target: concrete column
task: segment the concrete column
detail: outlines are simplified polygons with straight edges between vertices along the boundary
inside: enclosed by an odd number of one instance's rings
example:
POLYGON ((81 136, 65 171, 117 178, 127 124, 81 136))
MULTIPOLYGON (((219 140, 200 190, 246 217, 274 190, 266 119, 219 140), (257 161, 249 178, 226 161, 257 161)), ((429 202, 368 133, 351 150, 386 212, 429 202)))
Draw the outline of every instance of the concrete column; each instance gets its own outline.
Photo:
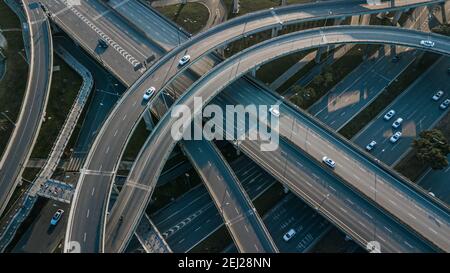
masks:
POLYGON ((395 45, 390 45, 390 53, 392 58, 396 56, 397 56, 397 46, 395 45))
POLYGON ((403 13, 401 10, 400 11, 396 11, 394 17, 392 21, 392 23, 394 26, 397 25, 400 18, 403 13))
POLYGON ((257 66, 253 68, 252 68, 251 72, 251 76, 256 77, 256 74, 257 70, 261 67, 257 66))
POLYGON ((449 16, 450 18, 450 1, 446 1, 446 2, 441 4, 442 19, 444 24, 446 23, 450 23, 449 16))
POLYGON ((146 110, 145 111, 144 116, 144 120, 146 125, 146 129, 149 131, 151 131, 154 127, 154 125, 150 111, 148 109, 146 110))
POLYGON ((371 51, 372 45, 370 44, 368 44, 365 49, 364 52, 363 56, 363 60, 366 61, 369 57, 369 52, 371 51))
POLYGON ((239 13, 240 3, 239 5, 239 0, 233 0, 233 14, 235 14, 239 13))
POLYGON ((360 20, 360 16, 358 15, 354 15, 356 16, 352 16, 351 19, 351 25, 359 25, 360 20))
POLYGON ((363 15, 362 16, 360 21, 360 25, 369 25, 370 21, 370 19, 371 15, 369 14, 365 14, 363 15))
POLYGON ((317 50, 316 54, 315 61, 318 65, 319 64, 321 60, 321 56, 324 52, 327 47, 321 47, 317 50))
POLYGON ((273 28, 272 29, 271 38, 273 38, 277 36, 278 34, 278 30, 279 32, 282 28, 281 26, 277 26, 273 28))
POLYGON ((281 6, 283 6, 287 5, 287 0, 281 0, 281 6))

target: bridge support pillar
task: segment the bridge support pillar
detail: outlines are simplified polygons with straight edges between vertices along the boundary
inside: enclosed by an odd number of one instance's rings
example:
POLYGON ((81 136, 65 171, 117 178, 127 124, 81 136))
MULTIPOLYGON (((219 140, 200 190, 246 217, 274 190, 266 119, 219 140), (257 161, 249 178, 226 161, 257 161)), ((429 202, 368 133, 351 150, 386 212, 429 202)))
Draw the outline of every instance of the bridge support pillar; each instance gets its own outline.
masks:
POLYGON ((257 71, 260 67, 259 66, 255 66, 251 71, 251 76, 256 77, 256 73, 257 71))
POLYGON ((445 1, 447 2, 441 4, 442 20, 444 24, 446 24, 450 23, 449 16, 450 18, 450 3, 449 1, 445 1))
POLYGON ((272 28, 271 37, 272 38, 276 37, 278 34, 278 33, 282 28, 279 26, 272 28))
POLYGON ((397 46, 395 45, 390 45, 390 54, 392 58, 396 56, 397 56, 397 46))
POLYGON ((404 13, 400 10, 401 11, 396 11, 394 17, 392 21, 392 25, 396 26, 398 23, 399 19, 400 19, 402 14, 404 13))
POLYGON ((359 15, 356 15, 351 17, 351 23, 349 24, 354 25, 359 25, 360 17, 359 15))
POLYGON ((363 59, 365 62, 369 57, 369 55, 372 48, 372 45, 370 44, 368 44, 365 48, 364 50, 363 59))
POLYGON ((281 0, 281 6, 283 6, 287 5, 287 0, 281 0))
POLYGON ((239 13, 240 3, 239 5, 239 0, 233 0, 233 14, 235 14, 239 13))
POLYGON ((360 21, 360 25, 369 25, 371 16, 370 14, 365 14, 363 15, 362 16, 360 21))
POLYGON ((327 47, 321 47, 319 48, 318 48, 316 53, 315 60, 316 63, 319 64, 321 60, 321 57, 327 47))
POLYGON ((144 120, 146 125, 146 129, 149 131, 151 131, 154 127, 154 125, 150 111, 148 109, 146 110, 145 111, 144 116, 144 120))

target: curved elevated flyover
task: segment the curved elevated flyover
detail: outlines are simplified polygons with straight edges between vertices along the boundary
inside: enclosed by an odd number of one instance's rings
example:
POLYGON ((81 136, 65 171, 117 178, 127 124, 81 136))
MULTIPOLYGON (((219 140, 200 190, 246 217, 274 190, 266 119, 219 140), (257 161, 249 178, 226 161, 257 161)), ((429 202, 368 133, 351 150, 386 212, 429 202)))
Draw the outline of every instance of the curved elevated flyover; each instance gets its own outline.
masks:
POLYGON ((53 65, 53 53, 51 32, 48 20, 38 1, 34 0, 24 0, 23 5, 27 18, 30 35, 30 55, 29 72, 25 94, 20 113, 7 147, 0 162, 0 215, 2 214, 17 185, 21 178, 22 173, 30 155, 39 132, 45 114, 45 110, 50 90, 53 65))
MULTIPOLYGON (((443 36, 389 27, 378 27, 370 26, 364 27, 342 26, 306 31, 283 36, 255 46, 236 55, 218 66, 196 83, 178 100, 176 104, 188 106, 190 109, 194 109, 193 100, 194 96, 203 98, 203 102, 207 103, 225 87, 254 67, 278 57, 297 51, 328 45, 344 43, 366 43, 395 44, 429 50, 443 54, 450 55, 450 39, 443 36), (431 39, 436 42, 433 48, 422 47, 418 42, 424 39, 431 39)), ((129 176, 129 180, 141 186, 125 186, 118 198, 116 205, 118 209, 113 209, 109 220, 113 223, 120 214, 126 217, 124 221, 131 224, 116 229, 114 239, 125 242, 130 238, 139 219, 151 196, 151 190, 155 185, 165 161, 176 143, 171 136, 171 128, 175 120, 168 113, 160 122, 151 135, 137 159, 129 176)), ((431 220, 440 222, 440 230, 427 230, 421 222, 409 218, 407 210, 402 214, 395 214, 394 219, 404 223, 438 249, 449 252, 450 248, 448 234, 450 234, 450 217, 448 213, 438 208, 428 200, 424 200, 428 208, 418 202, 418 207, 422 210, 430 210, 435 217, 431 220)), ((367 243, 371 238, 365 238, 361 243, 367 243)), ((118 251, 121 249, 110 249, 109 251, 118 251)), ((202 109, 195 109, 196 114, 202 109)), ((410 210, 415 210, 411 206, 410 210)))
POLYGON ((396 5, 392 7, 387 3, 381 6, 367 6, 365 1, 357 0, 329 1, 325 3, 313 3, 301 5, 294 5, 253 13, 233 19, 197 35, 175 48, 165 55, 154 65, 136 82, 129 88, 105 122, 96 139, 86 161, 83 171, 78 183, 69 217, 69 222, 66 235, 66 252, 70 247, 69 241, 78 241, 83 243, 82 251, 93 252, 100 251, 102 239, 102 228, 106 215, 106 204, 110 190, 113 175, 116 170, 125 146, 135 127, 148 105, 141 103, 142 94, 147 87, 155 86, 159 93, 173 77, 181 73, 188 68, 189 64, 182 68, 177 67, 177 61, 186 53, 190 54, 193 60, 202 57, 219 47, 250 34, 280 26, 280 20, 286 25, 301 22, 337 18, 362 14, 369 14, 411 8, 419 6, 441 3, 445 1, 423 1, 418 0, 406 1, 395 1, 396 5), (95 215, 87 220, 85 216, 88 210, 95 215), (333 14, 329 14, 330 9, 334 10, 333 14))

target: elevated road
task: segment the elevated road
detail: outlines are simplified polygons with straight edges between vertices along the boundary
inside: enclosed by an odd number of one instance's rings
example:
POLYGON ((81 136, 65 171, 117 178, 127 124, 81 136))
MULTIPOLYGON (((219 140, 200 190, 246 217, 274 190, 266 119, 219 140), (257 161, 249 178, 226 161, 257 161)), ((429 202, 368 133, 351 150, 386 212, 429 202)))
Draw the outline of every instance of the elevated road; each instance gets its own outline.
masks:
POLYGON ((87 0, 79 1, 79 5, 72 5, 78 1, 58 0, 44 0, 43 2, 51 14, 51 19, 57 26, 63 30, 99 62, 103 65, 125 84, 130 85, 141 76, 145 70, 145 66, 149 64, 154 60, 155 56, 163 53, 162 49, 149 42, 143 35, 132 28, 121 18, 115 14, 110 12, 108 8, 99 1, 95 0, 87 0), (103 40, 108 44, 108 48, 103 48, 99 46, 99 40, 103 40))
POLYGON ((52 40, 50 26, 45 13, 39 4, 39 1, 31 0, 24 0, 23 5, 27 18, 30 37, 30 49, 29 72, 26 90, 20 113, 7 147, 0 162, 0 215, 2 214, 17 185, 21 179, 21 176, 31 153, 45 115, 45 110, 50 90, 53 65, 53 55, 52 40))
MULTIPOLYGON (((397 44, 410 47, 421 48, 419 41, 425 39, 433 39, 436 44, 432 51, 443 54, 450 54, 450 42, 448 38, 442 36, 407 30, 385 27, 365 27, 341 26, 301 32, 288 35, 263 43, 236 55, 220 65, 187 90, 177 103, 194 109, 193 97, 202 97, 204 102, 208 102, 224 88, 254 67, 289 53, 332 44, 362 42, 366 43, 397 44)), ((450 217, 446 210, 406 185, 395 176, 374 164, 357 152, 350 152, 351 157, 356 157, 356 162, 346 159, 352 163, 352 168, 342 160, 344 167, 337 169, 338 177, 343 176, 346 183, 362 192, 367 200, 389 211, 395 219, 407 224, 410 228, 425 238, 441 250, 449 251, 450 245, 448 240, 450 217), (389 204, 384 200, 374 192, 369 192, 364 188, 373 188, 373 185, 366 185, 360 182, 369 180, 368 175, 375 175, 374 182, 378 184, 378 189, 386 193, 401 193, 400 206, 389 204), (346 173, 355 171, 355 166, 365 173, 363 178, 346 179, 346 173)), ((150 189, 154 187, 165 160, 175 144, 170 134, 170 129, 175 121, 167 114, 155 129, 144 147, 129 176, 129 180, 140 186, 126 187, 119 196, 116 204, 128 200, 134 200, 126 205, 125 221, 136 222, 146 205, 151 194, 150 189), (145 205, 140 206, 139 197, 145 205)), ((296 131, 302 135, 301 139, 305 139, 304 134, 306 129, 312 139, 317 140, 320 145, 300 145, 295 139, 289 139, 301 148, 306 149, 312 158, 317 159, 317 154, 308 150, 315 146, 319 146, 324 149, 335 149, 334 155, 345 158, 350 148, 340 142, 313 122, 306 120, 305 128, 300 128, 301 124, 296 123, 296 131), (336 144, 338 149, 334 148, 336 144)), ((282 126, 280 131, 281 135, 292 134, 293 128, 286 128, 282 126)), ((127 237, 113 239, 126 241, 133 233, 133 226, 128 233, 127 237)), ((112 212, 111 219, 119 217, 112 212)), ((202 109, 195 109, 196 114, 202 109)), ((287 124, 291 125, 292 121, 288 120, 287 124)), ((286 118, 282 114, 281 119, 286 118)))
POLYGON ((169 80, 175 76, 182 73, 188 66, 183 69, 178 68, 176 62, 186 53, 190 54, 194 61, 221 46, 250 34, 279 26, 281 22, 277 19, 282 18, 285 25, 307 21, 337 18, 367 13, 376 13, 409 8, 420 5, 426 5, 440 3, 444 1, 396 1, 396 7, 384 6, 367 6, 364 1, 328 1, 330 2, 290 6, 270 11, 265 11, 236 18, 193 37, 171 51, 163 57, 154 65, 136 82, 130 88, 113 111, 99 133, 87 159, 85 167, 86 171, 80 178, 71 211, 66 240, 66 246, 71 240, 81 242, 83 251, 93 252, 97 251, 99 247, 93 247, 89 242, 99 243, 102 239, 101 228, 97 228, 104 220, 91 220, 74 223, 75 219, 82 219, 88 210, 105 215, 105 203, 97 201, 108 199, 111 180, 128 138, 147 107, 141 100, 143 91, 150 86, 155 86, 158 91, 162 90, 169 80), (95 202, 90 198, 92 191, 96 196, 95 202), (329 7, 334 10, 333 14, 329 15, 329 7))

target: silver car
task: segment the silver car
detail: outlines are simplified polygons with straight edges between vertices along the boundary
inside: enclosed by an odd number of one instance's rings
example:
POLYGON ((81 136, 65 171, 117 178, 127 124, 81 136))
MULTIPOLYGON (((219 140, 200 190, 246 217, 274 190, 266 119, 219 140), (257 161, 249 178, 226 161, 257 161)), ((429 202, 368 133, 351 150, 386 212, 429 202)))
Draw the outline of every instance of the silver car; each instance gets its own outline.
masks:
POLYGON ((397 132, 391 136, 390 141, 391 143, 395 143, 399 140, 402 135, 402 132, 399 131, 397 132))
POLYGON ((323 162, 330 167, 334 169, 336 166, 336 162, 335 162, 331 159, 326 156, 325 155, 322 159, 323 162))

